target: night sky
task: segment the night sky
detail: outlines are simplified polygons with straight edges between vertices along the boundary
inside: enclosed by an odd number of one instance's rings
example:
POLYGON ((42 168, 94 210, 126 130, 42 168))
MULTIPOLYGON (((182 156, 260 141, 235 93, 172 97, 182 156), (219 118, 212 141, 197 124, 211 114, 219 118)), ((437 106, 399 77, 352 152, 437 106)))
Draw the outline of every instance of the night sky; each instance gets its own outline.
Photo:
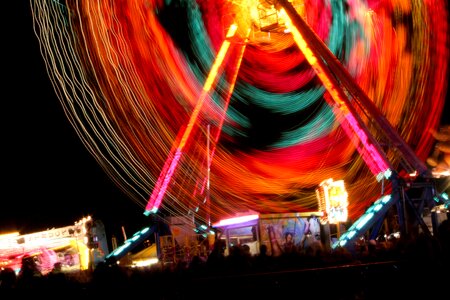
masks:
POLYGON ((5 1, 7 7, 2 9, 6 26, 2 27, 2 45, 3 63, 1 136, 2 140, 2 195, 0 213, 0 233, 18 230, 22 233, 28 233, 54 227, 67 226, 88 215, 105 223, 107 234, 121 235, 121 226, 124 226, 128 236, 146 225, 148 219, 143 214, 143 209, 125 196, 113 183, 85 148, 65 116, 63 110, 45 70, 44 61, 40 55, 38 41, 33 31, 32 19, 28 0, 5 1))
MULTIPOLYGON (((2 10, 6 26, 2 26, 2 45, 3 63, 1 136, 2 140, 2 195, 0 213, 0 233, 15 231, 28 233, 55 227, 67 226, 87 215, 104 222, 108 236, 121 234, 121 226, 124 226, 128 235, 145 226, 149 221, 143 214, 143 209, 125 196, 113 183, 85 148, 65 116, 60 103, 46 74, 44 63, 40 55, 38 41, 34 34, 28 0, 5 1, 2 10)), ((443 118, 443 122, 450 123, 449 108, 443 118)))

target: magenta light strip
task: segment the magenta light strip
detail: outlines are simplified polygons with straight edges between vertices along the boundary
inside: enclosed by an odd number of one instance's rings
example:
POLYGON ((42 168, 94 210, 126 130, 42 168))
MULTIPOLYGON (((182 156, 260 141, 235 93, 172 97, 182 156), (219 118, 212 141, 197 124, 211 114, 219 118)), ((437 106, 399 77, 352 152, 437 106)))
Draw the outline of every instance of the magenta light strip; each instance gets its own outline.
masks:
POLYGON ((249 215, 237 217, 226 219, 221 220, 213 225, 213 227, 220 227, 230 225, 244 223, 253 220, 259 219, 259 215, 257 214, 252 214, 254 215, 249 215))
MULTIPOLYGON (((380 155, 372 144, 371 145, 366 134, 361 128, 351 112, 348 112, 344 117, 352 128, 354 132, 359 138, 359 140, 362 144, 362 146, 358 145, 359 143, 354 139, 352 139, 358 151, 361 155, 368 166, 372 173, 376 176, 380 173, 383 173, 389 169, 388 165, 380 155)), ((340 124, 344 126, 344 130, 348 130, 344 124, 340 124)))

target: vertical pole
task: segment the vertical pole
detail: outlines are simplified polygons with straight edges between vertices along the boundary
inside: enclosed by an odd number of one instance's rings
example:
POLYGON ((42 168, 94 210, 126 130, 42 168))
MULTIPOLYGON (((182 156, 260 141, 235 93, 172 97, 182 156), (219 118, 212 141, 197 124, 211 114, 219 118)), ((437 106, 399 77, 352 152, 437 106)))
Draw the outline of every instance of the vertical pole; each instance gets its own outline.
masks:
POLYGON ((111 239, 112 248, 114 251, 117 247, 117 240, 115 236, 113 235, 111 239))
POLYGON ((337 238, 339 240, 341 235, 340 230, 340 222, 337 222, 336 224, 336 228, 337 232, 336 230, 337 238))
POLYGON ((206 192, 207 212, 207 219, 208 227, 212 226, 211 225, 210 210, 210 167, 211 163, 210 146, 210 124, 208 124, 207 127, 207 188, 206 192))
POLYGON ((124 226, 121 227, 124 239, 125 242, 127 240, 127 238, 124 226))
POLYGON ((331 251, 331 242, 330 225, 328 221, 324 224, 320 223, 320 229, 321 241, 324 246, 325 250, 327 253, 331 251))

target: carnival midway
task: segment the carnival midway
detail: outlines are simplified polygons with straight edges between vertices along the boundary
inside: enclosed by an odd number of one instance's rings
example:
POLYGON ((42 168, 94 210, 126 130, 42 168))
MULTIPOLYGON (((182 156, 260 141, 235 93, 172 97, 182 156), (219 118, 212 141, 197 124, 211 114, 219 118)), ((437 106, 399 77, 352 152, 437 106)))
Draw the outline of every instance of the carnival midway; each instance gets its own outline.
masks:
POLYGON ((141 206, 148 221, 130 237, 123 233, 123 242, 108 236, 101 221, 86 217, 68 226, 30 234, 8 233, 0 236, 0 264, 11 275, 11 282, 30 284, 25 273, 52 279, 55 274, 87 274, 93 280, 81 285, 84 289, 150 291, 152 297, 164 299, 189 299, 203 295, 219 298, 277 299, 281 296, 319 297, 325 299, 381 299, 388 295, 394 298, 440 298, 450 266, 449 189, 450 150, 449 125, 439 124, 444 105, 448 74, 448 25, 448 8, 443 1, 387 1, 375 4, 370 1, 313 1, 309 3, 293 0, 217 1, 148 1, 127 3, 68 1, 31 1, 35 29, 45 59, 48 69, 66 113, 92 155, 129 197, 141 206))

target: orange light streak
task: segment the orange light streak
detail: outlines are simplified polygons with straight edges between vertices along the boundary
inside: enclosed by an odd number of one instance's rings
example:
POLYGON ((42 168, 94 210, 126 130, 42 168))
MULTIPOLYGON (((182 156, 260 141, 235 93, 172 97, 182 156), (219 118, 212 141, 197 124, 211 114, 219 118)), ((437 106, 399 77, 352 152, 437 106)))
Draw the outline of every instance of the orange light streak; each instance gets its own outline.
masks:
POLYGON ((161 203, 169 182, 178 162, 184 148, 191 134, 193 127, 196 122, 201 109, 215 80, 219 70, 222 66, 226 55, 230 47, 230 43, 229 38, 233 37, 237 29, 237 27, 234 23, 229 29, 225 39, 218 53, 217 57, 205 82, 202 92, 191 116, 185 131, 177 148, 175 155, 168 158, 171 159, 170 165, 164 176, 159 175, 158 181, 155 186, 161 186, 161 188, 155 188, 152 193, 145 209, 144 214, 148 215, 157 212, 161 203))
POLYGON ((339 82, 325 71, 327 67, 321 58, 318 59, 309 46, 297 28, 292 23, 290 18, 286 13, 286 25, 290 30, 296 43, 305 56, 308 62, 315 71, 318 76, 333 99, 335 103, 328 103, 333 107, 333 111, 341 124, 348 130, 351 127, 355 133, 350 139, 353 142, 367 164, 372 173, 376 176, 378 176, 387 170, 392 168, 388 162, 387 158, 379 151, 373 150, 374 145, 370 144, 368 140, 369 135, 364 131, 362 122, 355 122, 358 117, 353 108, 347 104, 347 96, 339 86, 339 82))

